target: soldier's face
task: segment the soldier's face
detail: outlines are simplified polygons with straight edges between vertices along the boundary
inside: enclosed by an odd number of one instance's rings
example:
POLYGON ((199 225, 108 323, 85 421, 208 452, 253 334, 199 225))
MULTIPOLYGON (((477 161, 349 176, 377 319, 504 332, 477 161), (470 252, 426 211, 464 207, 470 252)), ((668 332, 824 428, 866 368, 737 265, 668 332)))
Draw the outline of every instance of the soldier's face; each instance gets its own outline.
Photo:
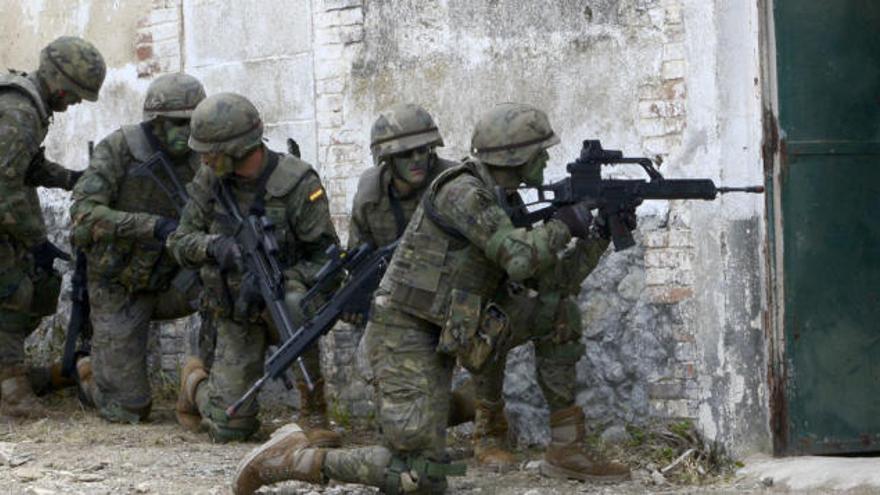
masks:
POLYGON ((55 112, 64 112, 70 106, 80 103, 82 100, 75 92, 62 89, 58 89, 51 93, 49 100, 49 107, 55 112))
POLYGON ((188 141, 190 134, 190 120, 185 118, 174 118, 158 117, 156 123, 157 130, 156 134, 162 141, 167 151, 171 156, 178 157, 183 156, 189 153, 188 141))
POLYGON ((419 148, 396 154, 391 157, 392 164, 396 176, 403 181, 416 188, 422 187, 425 183, 427 178, 430 161, 431 148, 424 146, 419 148))
POLYGON ((232 157, 223 153, 215 152, 210 153, 201 153, 201 160, 203 164, 209 168, 219 177, 223 177, 233 172, 235 167, 235 162, 232 157))
POLYGON ((521 178, 524 184, 531 187, 536 187, 542 185, 544 181, 544 177, 543 173, 549 159, 549 155, 546 150, 542 150, 523 166, 521 174, 521 178))

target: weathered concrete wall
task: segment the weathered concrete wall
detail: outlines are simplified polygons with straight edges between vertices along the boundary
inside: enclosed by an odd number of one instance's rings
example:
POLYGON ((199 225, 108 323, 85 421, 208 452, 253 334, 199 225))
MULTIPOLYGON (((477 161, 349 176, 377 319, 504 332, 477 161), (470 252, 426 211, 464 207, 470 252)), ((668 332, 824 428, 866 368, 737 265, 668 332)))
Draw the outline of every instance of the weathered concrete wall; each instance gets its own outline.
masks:
MULTIPOLYGON (((111 69, 99 103, 82 105, 57 118, 47 143, 49 155, 76 168, 85 167, 85 143, 139 118, 141 101, 150 79, 159 73, 184 69, 202 78, 209 93, 233 89, 252 98, 265 116, 270 145, 283 150, 285 137, 294 137, 321 172, 328 189, 334 221, 344 238, 357 175, 369 165, 368 131, 377 110, 398 101, 420 102, 435 116, 447 145, 440 153, 452 159, 466 156, 471 130, 480 113, 499 101, 523 101, 545 108, 563 144, 552 149, 549 177, 558 178, 585 138, 601 138, 605 146, 660 159, 668 177, 708 177, 727 184, 762 183, 758 7, 748 2, 704 2, 697 0, 609 0, 538 2, 515 0, 298 0, 294 1, 154 0, 148 3, 56 0, 5 5, 0 53, 9 66, 32 67, 41 44, 65 32, 91 37, 106 54, 111 69)), ((603 427, 667 417, 695 417, 706 435, 740 452, 768 448, 764 345, 763 199, 739 195, 710 203, 650 202, 640 207, 639 246, 624 253, 608 253, 581 293, 587 350, 578 367, 579 401, 594 422, 603 427)), ((540 443, 546 439, 546 411, 536 387, 530 349, 524 347, 511 358, 506 390, 510 414, 524 443, 540 443)), ((360 414, 368 410, 369 396, 352 366, 358 335, 341 328, 325 340, 325 364, 338 397, 360 414)), ((67 224, 66 194, 42 191, 56 241, 67 224)), ((165 326, 162 367, 173 372, 185 329, 165 326)))

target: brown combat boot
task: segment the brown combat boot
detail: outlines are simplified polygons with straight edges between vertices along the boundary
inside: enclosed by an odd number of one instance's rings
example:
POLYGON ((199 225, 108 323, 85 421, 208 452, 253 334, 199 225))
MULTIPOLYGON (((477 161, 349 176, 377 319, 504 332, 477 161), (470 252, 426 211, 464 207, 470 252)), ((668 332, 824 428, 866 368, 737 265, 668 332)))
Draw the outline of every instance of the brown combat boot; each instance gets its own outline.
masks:
POLYGON ((503 401, 491 402, 478 399, 476 406, 475 419, 475 426, 473 435, 474 455, 477 464, 482 467, 502 474, 513 469, 517 462, 516 458, 508 449, 509 442, 508 433, 508 425, 504 411, 503 401))
POLYGON ((196 392, 198 387, 208 376, 207 372, 201 359, 197 357, 189 357, 186 362, 180 374, 181 382, 176 408, 176 416, 179 424, 191 431, 198 432, 201 428, 201 416, 196 401, 196 392))
POLYGON ((313 383, 313 390, 309 390, 306 382, 297 382, 297 387, 300 394, 300 405, 299 422, 303 425, 311 446, 325 448, 335 448, 341 446, 341 435, 329 429, 329 421, 327 415, 327 405, 324 390, 324 380, 320 378, 313 383))
POLYGON ((51 390, 59 390, 70 387, 76 386, 76 379, 73 377, 67 377, 62 374, 61 363, 54 363, 49 366, 48 371, 49 373, 51 390))
POLYGON ((265 485, 287 480, 296 480, 319 484, 325 482, 322 471, 326 450, 312 445, 306 433, 294 422, 274 432, 269 441, 251 451, 240 463, 236 471, 232 485, 234 495, 249 495, 265 485))
POLYGON ((36 397, 24 369, 18 366, 0 370, 0 415, 21 418, 37 419, 46 417, 48 412, 36 397))
POLYGON ((583 410, 577 405, 552 413, 550 420, 551 432, 551 442, 545 453, 541 469, 542 474, 549 477, 575 479, 585 481, 613 482, 630 479, 630 470, 626 465, 605 459, 600 453, 586 443, 585 420, 583 410))

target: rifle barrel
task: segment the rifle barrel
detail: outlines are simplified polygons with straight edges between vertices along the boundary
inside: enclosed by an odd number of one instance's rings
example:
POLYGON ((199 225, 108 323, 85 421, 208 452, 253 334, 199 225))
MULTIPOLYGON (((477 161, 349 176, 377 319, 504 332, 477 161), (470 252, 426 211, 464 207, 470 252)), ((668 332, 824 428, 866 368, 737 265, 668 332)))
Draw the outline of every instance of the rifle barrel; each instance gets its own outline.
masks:
POLYGON ((765 191, 764 186, 748 186, 746 187, 718 187, 717 189, 718 193, 742 192, 749 193, 764 193, 765 191))

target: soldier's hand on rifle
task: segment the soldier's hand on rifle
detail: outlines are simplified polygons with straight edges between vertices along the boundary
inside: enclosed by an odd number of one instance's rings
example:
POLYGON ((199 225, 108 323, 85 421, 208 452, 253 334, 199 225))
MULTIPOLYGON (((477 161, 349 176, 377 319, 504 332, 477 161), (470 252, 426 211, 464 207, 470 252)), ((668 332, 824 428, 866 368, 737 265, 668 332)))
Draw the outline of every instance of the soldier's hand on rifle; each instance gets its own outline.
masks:
POLYGON ((564 206, 558 209, 552 218, 559 220, 567 226, 572 236, 581 239, 587 239, 590 234, 590 229, 593 219, 588 204, 582 202, 576 204, 564 206))
POLYGON ((68 253, 64 252, 48 240, 45 240, 35 245, 31 250, 31 253, 34 258, 35 265, 47 272, 53 270, 53 264, 55 259, 61 259, 65 261, 70 261, 71 257, 68 253))
MULTIPOLYGON (((607 240, 611 238, 610 224, 607 213, 600 213, 594 223, 594 228, 599 237, 607 240)), ((634 207, 619 212, 619 217, 623 226, 630 232, 636 229, 637 225, 637 217, 634 207)))
POLYGON ((178 220, 173 218, 165 217, 160 217, 156 222, 154 226, 153 235, 156 239, 164 243, 167 239, 178 227, 178 220))
POLYGON ((242 259, 240 248, 234 238, 227 236, 223 236, 208 246, 207 253, 220 267, 222 271, 229 271, 235 269, 239 269, 242 259))

